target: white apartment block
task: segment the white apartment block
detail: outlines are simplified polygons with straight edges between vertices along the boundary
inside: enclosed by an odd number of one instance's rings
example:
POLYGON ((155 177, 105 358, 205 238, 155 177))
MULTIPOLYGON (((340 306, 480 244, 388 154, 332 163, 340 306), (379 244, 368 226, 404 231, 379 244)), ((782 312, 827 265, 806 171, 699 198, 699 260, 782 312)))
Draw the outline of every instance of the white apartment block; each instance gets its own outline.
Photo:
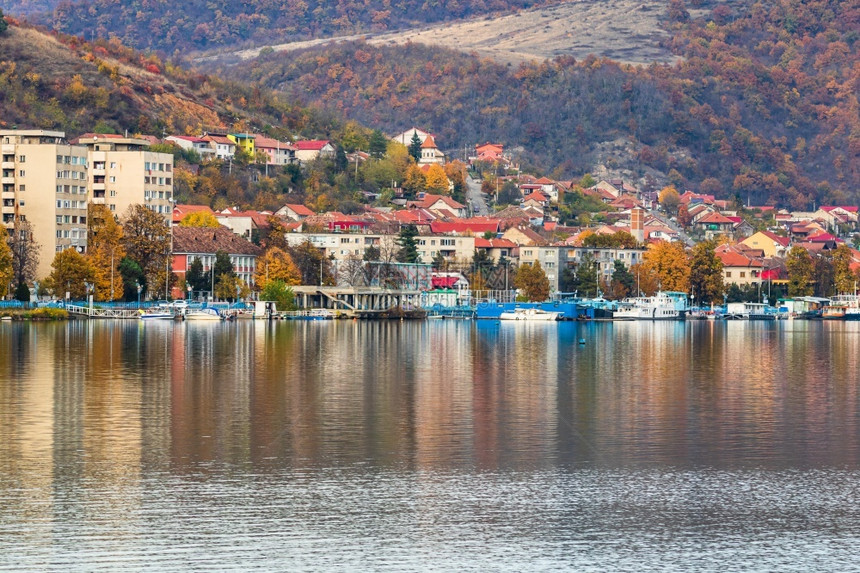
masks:
POLYGON ((1 130, 0 135, 0 152, 2 156, 2 221, 7 233, 13 233, 15 221, 26 221, 30 226, 34 241, 41 246, 37 277, 42 279, 51 273, 54 254, 73 246, 82 252, 86 249, 87 229, 87 204, 88 164, 87 149, 69 144, 63 132, 40 130, 1 130))
POLYGON ((90 167, 89 174, 90 198, 94 203, 107 205, 117 216, 122 216, 131 205, 140 204, 163 216, 166 222, 171 223, 174 202, 173 191, 173 154, 148 151, 149 142, 143 139, 129 138, 112 135, 91 135, 78 139, 79 143, 87 147, 90 167))
MULTIPOLYGON (((342 261, 354 256, 363 257, 368 247, 375 247, 384 253, 392 253, 399 249, 396 235, 365 233, 286 233, 287 244, 297 246, 309 240, 313 246, 324 249, 327 257, 333 256, 335 260, 342 261)), ((467 236, 420 235, 416 237, 418 254, 421 263, 430 264, 439 253, 451 263, 468 264, 474 256, 474 237, 467 236)))

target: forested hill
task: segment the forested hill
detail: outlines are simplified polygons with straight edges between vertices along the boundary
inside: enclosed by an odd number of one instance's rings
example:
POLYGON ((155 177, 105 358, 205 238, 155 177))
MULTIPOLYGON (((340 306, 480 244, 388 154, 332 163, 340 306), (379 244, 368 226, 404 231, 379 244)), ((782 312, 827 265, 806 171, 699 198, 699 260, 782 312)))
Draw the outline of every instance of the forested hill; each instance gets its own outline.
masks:
POLYGON ((657 168, 678 185, 711 193, 801 208, 811 207, 815 202, 841 203, 860 199, 860 58, 860 0, 779 0, 752 3, 743 10, 719 4, 703 18, 691 19, 681 0, 672 1, 669 12, 672 50, 685 59, 675 66, 628 67, 596 58, 575 61, 571 58, 510 68, 458 53, 416 45, 377 48, 359 42, 288 55, 269 53, 233 72, 238 79, 253 80, 392 133, 417 124, 438 134, 440 144, 452 150, 491 139, 526 148, 523 157, 546 168, 562 165, 557 175, 574 175, 589 167, 586 153, 597 143, 626 137, 639 151, 632 164, 657 168))
POLYGON ((203 128, 267 129, 274 135, 283 136, 302 132, 314 135, 328 132, 329 127, 319 114, 287 103, 284 97, 172 66, 153 55, 143 55, 114 41, 87 43, 73 37, 49 35, 34 29, 12 25, 0 37, 0 127, 58 129, 73 134, 92 131, 121 133, 125 130, 147 134, 182 133, 187 129, 195 132, 203 128))
POLYGON ((66 33, 84 36, 109 37, 114 34, 126 44, 139 49, 157 49, 168 53, 257 44, 268 44, 291 40, 316 38, 347 34, 376 32, 502 11, 510 11, 548 3, 544 0, 371 0, 244 0, 240 2, 220 0, 187 0, 183 2, 169 2, 150 0, 119 2, 115 0, 85 0, 72 2, 67 0, 58 3, 52 18, 54 28, 66 33))

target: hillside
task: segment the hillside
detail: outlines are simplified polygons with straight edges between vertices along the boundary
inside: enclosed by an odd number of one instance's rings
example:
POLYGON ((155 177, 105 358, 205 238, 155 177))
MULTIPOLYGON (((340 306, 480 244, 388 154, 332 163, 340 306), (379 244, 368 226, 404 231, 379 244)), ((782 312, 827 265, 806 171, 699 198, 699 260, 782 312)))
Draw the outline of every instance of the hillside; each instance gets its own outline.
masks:
POLYGON ((154 56, 145 56, 114 42, 85 43, 76 38, 50 35, 25 27, 11 26, 0 38, 0 127, 16 126, 64 130, 72 134, 95 130, 120 133, 124 131, 159 134, 164 130, 168 132, 254 125, 259 129, 269 125, 286 132, 313 131, 326 130, 316 115, 304 109, 287 104, 284 98, 200 74, 191 73, 164 63, 154 56))
POLYGON ((282 54, 268 53, 229 72, 243 81, 254 81, 393 133, 417 124, 438 134, 440 146, 459 152, 478 141, 495 140, 524 149, 521 160, 546 168, 558 167, 557 176, 575 176, 592 167, 590 154, 603 142, 625 139, 631 143, 617 160, 643 173, 649 168, 665 173, 667 182, 719 195, 810 209, 815 203, 857 201, 860 188, 860 59, 860 0, 841 2, 830 0, 756 2, 743 10, 719 4, 699 17, 691 17, 680 0, 672 1, 667 14, 667 28, 673 33, 664 45, 682 60, 672 66, 629 67, 591 56, 579 61, 567 57, 513 68, 457 52, 417 45, 375 46, 360 42, 282 54))
POLYGON ((539 0, 438 0, 430 2, 423 0, 363 0, 245 0, 241 2, 190 0, 181 3, 163 2, 118 2, 114 0, 59 1, 52 16, 42 18, 39 23, 50 25, 61 32, 89 37, 93 34, 103 38, 115 35, 124 43, 139 49, 159 50, 171 55, 222 47, 265 45, 277 41, 297 40, 416 27, 429 22, 452 21, 475 15, 514 11, 548 2, 539 0))
POLYGON ((628 63, 645 63, 674 61, 676 57, 660 43, 669 36, 659 23, 665 11, 666 0, 604 0, 599 2, 565 2, 495 17, 479 17, 404 30, 292 42, 236 51, 220 50, 216 54, 194 58, 195 64, 232 63, 257 57, 262 50, 293 51, 329 44, 361 40, 376 46, 420 43, 474 53, 501 63, 519 64, 531 60, 543 60, 565 55, 583 58, 592 53, 628 63))

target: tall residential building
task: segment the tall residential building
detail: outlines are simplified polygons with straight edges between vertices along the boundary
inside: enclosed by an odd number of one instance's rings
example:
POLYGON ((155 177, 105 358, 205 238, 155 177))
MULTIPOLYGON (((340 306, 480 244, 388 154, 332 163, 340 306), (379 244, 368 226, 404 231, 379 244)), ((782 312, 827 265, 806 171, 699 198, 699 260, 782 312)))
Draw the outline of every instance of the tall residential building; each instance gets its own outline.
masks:
POLYGON ((2 156, 2 223, 8 234, 12 234, 16 221, 28 221, 35 242, 41 245, 37 278, 43 278, 50 274, 54 255, 72 246, 82 252, 86 249, 87 229, 87 149, 69 144, 64 132, 39 130, 0 130, 0 152, 2 156))
POLYGON ((85 134, 76 141, 89 150, 89 176, 90 198, 94 203, 107 205, 112 212, 121 217, 131 205, 142 204, 156 213, 162 214, 169 225, 172 219, 173 203, 173 154, 148 151, 149 144, 148 140, 107 134, 85 134))

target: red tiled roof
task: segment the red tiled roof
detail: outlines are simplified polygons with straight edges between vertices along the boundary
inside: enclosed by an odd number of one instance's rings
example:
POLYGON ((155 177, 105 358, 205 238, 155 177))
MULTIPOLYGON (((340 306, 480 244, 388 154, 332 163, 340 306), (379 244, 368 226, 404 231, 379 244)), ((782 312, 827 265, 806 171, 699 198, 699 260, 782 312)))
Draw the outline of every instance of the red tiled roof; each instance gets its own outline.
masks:
POLYGON ((450 208, 457 210, 466 208, 466 207, 448 196, 429 194, 425 194, 424 198, 420 202, 416 202, 418 207, 427 209, 440 200, 446 204, 450 208))
POLYGON ((726 224, 735 223, 732 220, 716 212, 712 212, 701 219, 696 223, 699 224, 706 223, 713 224, 726 224))
POLYGON ((293 149, 295 148, 291 143, 282 142, 278 140, 260 135, 259 134, 255 140, 255 147, 263 149, 293 149))
POLYGON ((430 223, 430 228, 433 233, 455 233, 462 234, 468 232, 482 234, 489 231, 494 233, 498 232, 499 226, 498 221, 494 222, 470 222, 467 220, 463 220, 456 222, 451 222, 435 221, 430 223))
POLYGON ((297 150, 304 151, 319 151, 323 149, 329 142, 328 140, 303 140, 294 142, 294 145, 297 150))
POLYGON ((434 139, 432 135, 428 135, 425 139, 421 146, 422 149, 433 149, 437 148, 437 146, 434 139))
POLYGON ((858 211, 858 206, 821 206, 820 208, 825 211, 829 212, 836 209, 840 209, 844 210, 848 212, 857 213, 858 211))
POLYGON ((506 239, 493 239, 475 238, 475 248, 515 248, 518 246, 511 241, 506 239))
POLYGON ((536 191, 524 197, 523 202, 527 201, 532 200, 543 203, 548 202, 549 198, 539 191, 536 191))
POLYGON ((244 255, 259 256, 262 252, 261 248, 236 235, 225 227, 212 228, 184 227, 177 226, 172 228, 173 238, 173 252, 187 254, 213 254, 221 250, 233 255, 244 255))
POLYGON ((305 206, 300 204, 289 204, 285 205, 298 215, 303 216, 311 216, 315 213, 309 209, 305 206))

